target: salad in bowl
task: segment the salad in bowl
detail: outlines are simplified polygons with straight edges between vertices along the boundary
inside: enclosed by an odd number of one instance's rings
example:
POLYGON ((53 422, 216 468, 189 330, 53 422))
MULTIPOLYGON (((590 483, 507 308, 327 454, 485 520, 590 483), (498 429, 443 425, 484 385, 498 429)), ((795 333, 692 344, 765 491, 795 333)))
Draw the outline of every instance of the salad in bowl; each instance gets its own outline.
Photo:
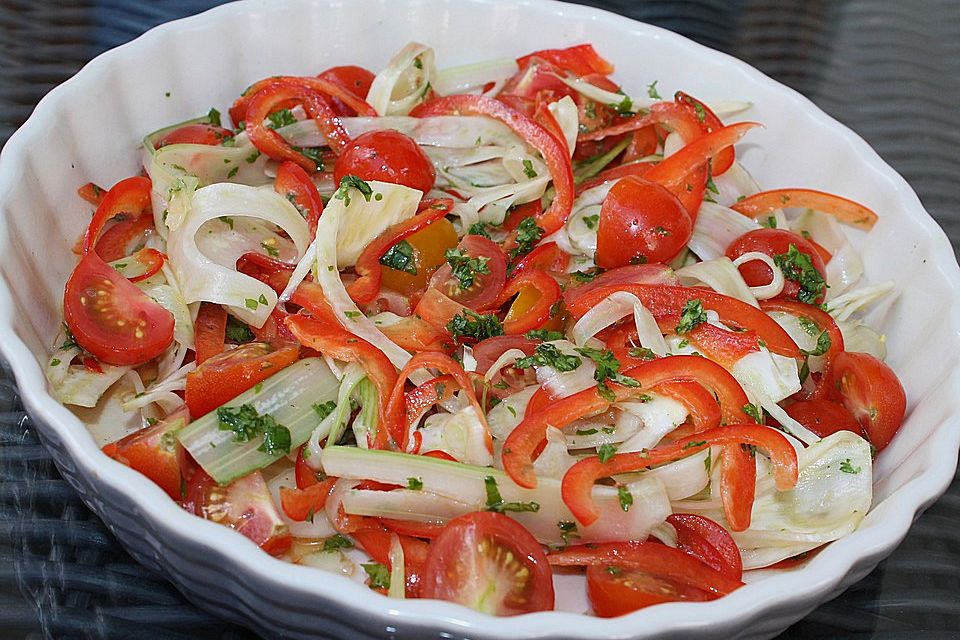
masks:
POLYGON ((237 530, 271 555, 359 581, 391 597, 447 599, 494 616, 555 609, 555 581, 578 575, 592 614, 609 617, 665 602, 714 600, 736 590, 758 570, 789 567, 856 529, 872 505, 873 466, 903 422, 907 399, 896 374, 885 363, 885 338, 862 318, 897 294, 893 282, 865 285, 856 240, 877 221, 877 212, 840 195, 788 184, 759 185, 739 160, 737 145, 763 124, 750 120, 750 103, 705 101, 682 91, 663 97, 654 78, 616 78, 613 65, 588 44, 441 69, 430 46, 410 42, 376 74, 357 66, 336 66, 313 76, 273 76, 256 81, 223 113, 204 104, 205 115, 149 133, 143 138, 142 171, 105 189, 91 182, 78 190, 94 209, 63 294, 63 326, 45 369, 55 398, 82 411, 110 412, 112 430, 97 433, 106 454, 150 478, 187 511, 237 530))

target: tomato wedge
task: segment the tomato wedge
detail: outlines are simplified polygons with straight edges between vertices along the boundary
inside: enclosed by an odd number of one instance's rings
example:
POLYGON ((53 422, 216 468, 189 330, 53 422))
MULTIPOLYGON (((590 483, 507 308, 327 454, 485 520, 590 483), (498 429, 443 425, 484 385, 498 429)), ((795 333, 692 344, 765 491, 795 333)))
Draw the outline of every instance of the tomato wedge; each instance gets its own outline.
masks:
POLYGON ((144 215, 137 218, 120 220, 105 230, 100 236, 95 245, 95 251, 104 261, 111 262, 129 255, 143 247, 147 238, 156 233, 154 222, 151 216, 144 215))
POLYGON ((235 349, 211 357, 187 375, 185 400, 193 418, 198 418, 221 406, 238 395, 298 360, 299 348, 288 345, 277 348, 265 343, 253 342, 241 345, 235 349))
POLYGON ((842 352, 834 359, 831 374, 835 382, 836 396, 858 421, 871 444, 880 452, 890 443, 902 424, 906 409, 906 398, 904 389, 897 376, 886 364, 869 354, 842 352))
POLYGON ((504 515, 491 512, 474 512, 451 520, 433 542, 424 568, 422 597, 451 601, 487 613, 501 616, 552 610, 554 605, 554 593, 552 575, 546 556, 535 538, 521 525, 504 515))
POLYGON ((259 471, 239 479, 222 488, 202 470, 197 470, 189 482, 183 507, 194 514, 236 530, 272 555, 280 556, 290 547, 292 540, 289 528, 282 520, 264 479, 259 471))
POLYGON ((842 222, 866 230, 872 229, 878 219, 876 213, 861 204, 839 196, 810 189, 792 188, 759 192, 731 205, 731 208, 749 217, 756 218, 786 207, 808 208, 832 215, 842 222))
POLYGON ((420 105, 411 112, 410 116, 421 117, 444 115, 481 115, 493 118, 505 124, 526 142, 540 153, 546 163, 551 175, 556 194, 549 208, 536 218, 536 224, 548 235, 560 229, 565 223, 572 209, 574 189, 572 168, 567 150, 555 136, 527 116, 494 99, 472 95, 451 95, 433 99, 420 105))
MULTIPOLYGON (((342 87, 361 101, 365 99, 375 77, 373 73, 362 67, 351 65, 331 67, 316 76, 320 79, 342 87)), ((347 105, 338 97, 332 96, 332 100, 335 110, 339 115, 350 116, 358 115, 357 110, 347 105)))
POLYGON ((697 514, 674 513, 667 517, 667 521, 673 526, 677 534, 678 548, 730 579, 738 581, 742 580, 742 557, 738 547, 726 529, 712 520, 697 514))
POLYGON ((842 430, 850 431, 863 437, 864 433, 860 424, 851 412, 842 404, 825 399, 818 398, 796 402, 786 407, 786 411, 789 416, 820 437, 823 438, 842 430))
POLYGON ((198 366, 210 358, 224 352, 227 317, 225 309, 220 305, 202 301, 195 323, 195 360, 198 366))
POLYGON ((447 263, 436 271, 430 281, 430 286, 457 302, 471 309, 480 310, 490 307, 497 299, 503 289, 506 277, 506 259, 502 250, 497 244, 482 236, 476 235, 465 235, 452 253, 447 256, 447 263), (466 271, 462 265, 467 262, 466 271))
POLYGON ((637 177, 624 177, 613 186, 605 198, 601 207, 598 230, 596 260, 597 265, 603 268, 611 268, 646 262, 668 262, 684 249, 692 234, 692 221, 683 203, 667 189, 659 184, 637 177))
POLYGON ((345 175, 354 175, 364 180, 374 180, 402 185, 421 191, 424 195, 432 188, 436 178, 436 172, 431 161, 413 139, 398 131, 386 129, 364 133, 350 141, 337 158, 334 169, 334 184, 339 185, 345 175))
POLYGON ((190 417, 181 412, 176 412, 152 426, 148 426, 103 447, 103 452, 110 457, 138 471, 158 485, 173 499, 177 501, 182 500, 181 447, 176 437, 177 432, 187 424, 190 417))
POLYGON ((539 269, 543 271, 555 273, 565 273, 571 257, 554 242, 548 242, 539 245, 516 263, 511 272, 515 276, 529 269, 539 269))
POLYGON ((300 522, 308 520, 315 514, 320 514, 333 487, 338 478, 330 477, 304 488, 297 488, 281 487, 279 491, 282 511, 292 520, 300 522))
MULTIPOLYGON (((764 228, 747 232, 733 241, 726 250, 725 255, 733 261, 747 252, 760 252, 772 257, 780 255, 790 255, 791 247, 807 257, 816 274, 810 274, 799 266, 783 267, 785 282, 782 293, 776 297, 816 304, 822 303, 826 293, 826 273, 825 264, 815 246, 802 236, 789 230, 764 228)), ((769 266, 762 262, 755 260, 741 264, 738 268, 748 286, 761 286, 771 282, 773 275, 769 266)))
POLYGON ((373 560, 382 564, 392 569, 390 550, 393 537, 397 535, 404 554, 405 594, 408 598, 425 597, 421 594, 424 579, 425 567, 431 547, 429 543, 411 536, 390 532, 377 518, 349 534, 355 539, 359 546, 371 556, 373 560))

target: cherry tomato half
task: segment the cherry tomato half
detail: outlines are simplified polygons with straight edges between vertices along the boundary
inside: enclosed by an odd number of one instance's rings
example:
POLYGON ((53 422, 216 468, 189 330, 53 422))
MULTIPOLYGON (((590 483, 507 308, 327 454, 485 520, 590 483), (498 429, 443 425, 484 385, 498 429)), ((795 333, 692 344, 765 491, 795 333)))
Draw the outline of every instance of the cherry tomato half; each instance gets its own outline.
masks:
POLYGON ((406 241, 413 250, 415 274, 386 267, 382 269, 381 282, 383 286, 408 296, 422 293, 434 272, 446 263, 445 251, 457 245, 458 237, 453 225, 446 218, 442 218, 407 237, 406 241))
POLYGON ((491 512, 474 512, 451 520, 431 545, 423 576, 422 596, 455 602, 492 615, 512 615, 554 609, 554 593, 551 569, 540 545, 524 527, 505 515, 491 512))
POLYGON ((178 128, 164 135, 156 144, 156 148, 176 144, 194 144, 215 146, 221 145, 223 141, 233 137, 233 132, 224 128, 207 124, 190 124, 178 128))
POLYGON ((825 399, 814 399, 796 402, 785 408, 788 415, 821 438, 826 437, 842 430, 851 431, 859 435, 863 435, 862 429, 853 414, 841 404, 825 399))
POLYGON ((904 418, 906 407, 905 391, 896 375, 886 364, 869 354, 844 352, 837 355, 833 363, 832 373, 838 394, 843 404, 854 416, 877 451, 882 451, 894 437, 904 418))
MULTIPOLYGON (((349 91, 361 99, 365 99, 375 76, 372 72, 362 67, 351 65, 331 67, 318 75, 318 77, 338 85, 349 91)), ((357 115, 356 111, 345 104, 339 98, 332 96, 332 102, 335 110, 339 115, 350 116, 357 115)))
POLYGON ((651 605, 677 601, 706 601, 716 598, 712 594, 674 578, 649 573, 612 561, 587 567, 587 592, 595 613, 601 617, 613 617, 623 615, 651 605))
POLYGON ((145 427, 103 447, 103 452, 110 457, 134 469, 147 477, 161 487, 172 498, 178 501, 182 498, 181 491, 181 446, 175 436, 178 430, 184 427, 188 420, 186 414, 178 413, 168 417, 154 425, 145 427))
POLYGON ((345 175, 354 175, 364 180, 375 180, 408 186, 426 193, 435 184, 436 172, 429 158, 410 137, 393 130, 367 132, 355 138, 346 146, 337 159, 334 168, 334 180, 337 185, 345 175))
POLYGON ((645 262, 666 262, 673 258, 687 243, 692 233, 692 220, 680 200, 661 185, 632 175, 618 181, 605 198, 600 211, 596 260, 599 267, 610 268, 645 262))
MULTIPOLYGON (((792 244, 798 251, 809 258, 813 267, 824 282, 819 292, 809 290, 806 297, 817 296, 813 300, 799 298, 801 286, 795 279, 791 279, 791 268, 783 270, 786 280, 783 291, 778 297, 805 302, 821 303, 825 295, 825 265, 815 246, 800 235, 788 230, 763 228, 747 232, 732 242, 726 251, 726 256, 733 260, 748 252, 760 252, 772 257, 783 254, 788 254, 792 244)), ((766 264, 754 260, 740 265, 739 270, 748 286, 762 286, 770 283, 772 279, 772 272, 766 264)))
POLYGON ((501 248, 490 240, 480 235, 468 235, 463 237, 457 247, 460 261, 478 258, 483 268, 464 270, 464 278, 457 277, 456 272, 449 262, 437 270, 431 279, 430 285, 457 302, 472 309, 485 309, 495 302, 504 287, 506 272, 506 260, 501 248), (461 285, 471 280, 471 284, 465 287, 461 285))
POLYGON ((741 581, 742 575, 742 560, 740 550, 726 529, 712 520, 696 514, 674 513, 667 517, 667 521, 676 529, 679 548, 730 579, 741 581))

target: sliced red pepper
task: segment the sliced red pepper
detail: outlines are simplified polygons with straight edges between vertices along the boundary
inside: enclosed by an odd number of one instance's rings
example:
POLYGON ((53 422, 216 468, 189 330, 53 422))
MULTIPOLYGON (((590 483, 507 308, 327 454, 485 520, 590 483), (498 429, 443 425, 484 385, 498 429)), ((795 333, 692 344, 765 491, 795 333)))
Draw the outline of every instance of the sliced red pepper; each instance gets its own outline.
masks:
POLYGON ((81 252, 85 255, 91 252, 105 225, 109 220, 116 218, 120 221, 139 218, 149 215, 151 208, 151 182, 148 177, 134 176, 120 181, 105 194, 93 216, 84 236, 81 252))
POLYGON ((144 248, 139 250, 130 256, 126 269, 124 269, 127 279, 133 282, 139 282, 147 279, 159 273, 168 257, 165 254, 153 248, 144 248), (129 274, 131 264, 140 268, 138 274, 134 275, 129 274))
POLYGON ((528 269, 512 278, 506 285, 498 300, 498 307, 517 295, 503 322, 504 333, 508 335, 519 335, 540 327, 550 319, 550 310, 555 303, 561 299, 562 291, 554 278, 543 271, 535 269, 528 269))
POLYGON ((348 89, 339 84, 323 78, 288 76, 264 78, 250 86, 234 103, 228 111, 234 125, 239 125, 246 117, 249 104, 255 95, 270 85, 276 82, 282 82, 300 85, 318 93, 340 101, 355 111, 358 116, 374 117, 378 114, 368 103, 348 89))
POLYGON ((143 215, 137 218, 120 220, 104 231, 95 244, 95 251, 105 262, 111 262, 129 255, 135 247, 141 246, 146 239, 156 231, 152 216, 143 215))
POLYGON ((429 543, 414 537, 390 532, 376 519, 371 519, 365 525, 350 534, 363 549, 377 562, 386 566, 391 569, 390 551, 392 536, 399 536, 399 541, 404 553, 405 589, 405 594, 407 598, 419 597, 421 585, 421 578, 430 548, 429 543))
POLYGON ((664 124, 680 134, 688 144, 701 135, 702 130, 697 119, 686 106, 673 102, 662 102, 654 104, 650 108, 649 113, 635 115, 604 129, 583 133, 578 136, 578 142, 593 141, 634 132, 655 125, 664 124))
POLYGON ((292 315, 285 320, 286 325, 302 344, 323 354, 345 362, 358 362, 378 391, 378 429, 370 445, 379 448, 386 448, 388 429, 402 419, 401 413, 394 414, 395 409, 389 406, 390 395, 397 383, 397 375, 393 365, 383 352, 368 342, 341 328, 304 315, 292 315))
POLYGON ((358 278, 347 286, 347 292, 357 304, 367 304, 375 299, 380 290, 382 273, 382 266, 379 261, 395 244, 444 217, 453 209, 453 199, 438 199, 424 200, 417 215, 395 224, 387 229, 367 245, 357 260, 355 268, 358 278))
POLYGON ((280 493, 281 507, 286 515, 292 520, 302 522, 310 518, 315 514, 322 513, 328 497, 337 479, 333 477, 329 477, 303 489, 298 488, 280 487, 280 493))
POLYGON ((734 298, 705 289, 643 284, 620 283, 595 287, 572 301, 567 301, 569 311, 577 320, 602 300, 618 290, 635 294, 657 319, 666 316, 680 316, 684 305, 690 300, 700 300, 704 308, 717 312, 722 323, 733 327, 755 331, 771 352, 788 357, 801 357, 801 352, 791 337, 771 318, 759 309, 734 298))
POLYGON ((548 235, 560 229, 565 223, 572 209, 574 190, 572 167, 567 150, 554 135, 523 114, 494 99, 473 95, 452 95, 434 99, 418 106, 411 112, 412 116, 421 117, 445 115, 480 115, 490 117, 504 123, 522 139, 540 153, 546 163, 551 175, 556 194, 548 209, 535 219, 537 224, 548 235))
MULTIPOLYGON (((723 128, 723 123, 707 105, 682 91, 678 91, 675 96, 675 100, 679 103, 687 105, 694 113, 695 117, 700 121, 704 133, 709 133, 723 128)), ((733 147, 728 147, 717 154, 711 161, 711 171, 714 176, 722 175, 730 168, 735 160, 735 152, 733 147)))
POLYGON ((406 428, 407 430, 421 418, 425 412, 436 404, 451 397, 460 388, 459 384, 453 376, 446 374, 432 379, 409 391, 404 394, 406 428))
POLYGON ((339 118, 334 112, 327 98, 317 92, 298 84, 274 81, 255 94, 251 99, 247 107, 246 120, 246 131, 251 142, 259 150, 275 160, 285 160, 294 162, 309 172, 315 172, 317 168, 315 161, 305 156, 293 148, 280 134, 264 125, 264 119, 279 106, 293 101, 302 102, 307 115, 315 120, 319 129, 324 133, 328 143, 333 150, 339 152, 349 143, 349 137, 339 118))
POLYGON ((547 242, 539 245, 516 263, 512 271, 514 276, 518 275, 527 270, 538 269, 546 272, 565 273, 571 257, 554 242, 547 242))
POLYGON ((731 208, 748 217, 755 218, 766 215, 783 208, 792 207, 817 210, 835 217, 841 222, 866 230, 872 229, 878 219, 877 214, 870 209, 854 201, 836 195, 810 189, 788 188, 759 192, 731 205, 731 208))
POLYGON ((614 475, 639 471, 657 465, 675 461, 696 453, 711 446, 739 445, 751 445, 766 451, 771 458, 774 479, 779 490, 787 490, 795 486, 798 478, 798 463, 795 449, 781 433, 772 428, 754 424, 737 424, 722 427, 690 436, 661 447, 636 453, 617 453, 602 463, 598 457, 589 457, 578 462, 569 469, 563 478, 561 490, 564 502, 578 521, 588 526, 597 520, 599 512, 593 500, 592 489, 597 480, 614 475))
POLYGON ((538 50, 517 59, 517 63, 522 70, 529 65, 533 58, 539 58, 547 61, 578 76, 585 76, 594 73, 604 75, 608 75, 614 71, 613 65, 599 55, 591 44, 581 44, 562 49, 556 49, 538 50))
POLYGON ((766 312, 775 311, 784 312, 799 317, 806 318, 811 321, 822 331, 826 331, 830 339, 830 346, 824 355, 826 362, 828 366, 838 354, 845 350, 842 332, 832 316, 817 306, 790 300, 778 299, 760 301, 761 309, 766 312))
POLYGON ((221 305, 203 301, 200 306, 195 324, 195 361, 198 366, 211 357, 224 352, 227 313, 221 305))
MULTIPOLYGON (((395 420, 389 424, 389 433, 400 451, 408 451, 410 446, 408 420, 411 415, 410 408, 406 406, 405 384, 411 373, 424 368, 436 369, 443 374, 451 376, 459 387, 464 392, 475 409, 486 430, 487 447, 492 453, 492 438, 486 423, 486 415, 477 398, 472 381, 461 365, 446 354, 438 352, 422 352, 414 355, 401 371, 390 395, 387 413, 395 420)), ((435 384, 433 391, 438 392, 435 384)))
POLYGON ((678 548, 719 572, 732 580, 740 581, 742 577, 742 558, 739 548, 726 529, 712 520, 698 514, 674 513, 667 517, 667 521, 673 526, 677 534, 678 548))
POLYGON ((80 187, 77 192, 80 197, 89 203, 98 206, 107 192, 107 190, 92 182, 89 182, 80 187))
POLYGON ((411 315, 403 318, 397 322, 389 325, 385 324, 378 327, 385 336, 400 347, 410 352, 431 351, 449 352, 453 346, 447 333, 440 331, 429 322, 415 315, 411 315))
POLYGON ((319 483, 320 479, 318 472, 308 465, 304 456, 305 451, 309 445, 306 443, 299 448, 295 468, 295 476, 297 488, 304 489, 319 483))
POLYGON ((646 127, 641 128, 633 132, 631 141, 624 153, 622 159, 622 163, 631 163, 651 155, 656 152, 658 145, 658 140, 655 126, 651 125, 646 127))
POLYGON ((323 210, 324 205, 314 182, 299 164, 289 161, 285 161, 278 167, 274 185, 275 191, 291 200, 304 216, 308 224, 311 236, 315 234, 317 223, 323 210))
POLYGON ((184 412, 178 411, 155 424, 136 431, 117 441, 103 446, 103 452, 108 456, 141 473, 158 485, 172 498, 178 502, 181 498, 181 462, 182 448, 175 436, 189 421, 189 416, 184 412))
POLYGON ((744 122, 727 126, 702 136, 690 142, 681 149, 658 164, 645 175, 646 179, 658 182, 668 188, 673 189, 684 187, 684 181, 689 175, 702 167, 719 152, 733 145, 738 141, 750 130, 761 125, 751 122, 744 122))

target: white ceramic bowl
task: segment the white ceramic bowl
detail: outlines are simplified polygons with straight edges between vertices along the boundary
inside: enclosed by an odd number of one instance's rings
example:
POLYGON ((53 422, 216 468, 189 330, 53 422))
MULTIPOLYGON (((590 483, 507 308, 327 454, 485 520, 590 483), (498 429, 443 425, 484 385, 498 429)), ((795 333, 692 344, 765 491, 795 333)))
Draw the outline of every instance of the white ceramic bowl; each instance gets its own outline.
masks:
POLYGON ((276 1, 248 0, 162 26, 102 56, 44 98, 29 121, 8 141, 0 160, 0 273, 0 347, 14 370, 26 406, 65 477, 138 560, 165 573, 196 604, 269 635, 301 638, 422 637, 518 638, 767 637, 783 629, 866 574, 902 540, 915 515, 944 491, 955 470, 960 439, 958 356, 960 352, 960 272, 946 237, 924 210, 910 187, 861 140, 798 94, 736 60, 662 30, 601 11, 547 1, 435 0, 276 1), (850 196, 877 210, 881 219, 862 247, 869 280, 895 279, 903 292, 881 327, 889 335, 889 362, 905 382, 910 411, 904 429, 876 464, 875 505, 857 532, 831 545, 803 568, 774 575, 711 603, 662 605, 611 621, 553 612, 499 620, 445 602, 390 600, 348 580, 274 560, 237 533, 186 514, 147 478, 103 456, 80 420, 50 397, 41 369, 60 321, 63 285, 76 260, 69 249, 88 221, 89 209, 75 195, 76 186, 91 180, 107 185, 138 170, 138 144, 143 133, 229 103, 251 81, 278 73, 310 74, 335 64, 357 63, 378 70, 397 48, 412 38, 435 46, 442 66, 589 41, 618 66, 617 77, 636 92, 655 79, 665 96, 681 88, 701 98, 750 100, 756 105, 748 116, 767 125, 743 147, 742 158, 763 186, 810 186, 850 196))

